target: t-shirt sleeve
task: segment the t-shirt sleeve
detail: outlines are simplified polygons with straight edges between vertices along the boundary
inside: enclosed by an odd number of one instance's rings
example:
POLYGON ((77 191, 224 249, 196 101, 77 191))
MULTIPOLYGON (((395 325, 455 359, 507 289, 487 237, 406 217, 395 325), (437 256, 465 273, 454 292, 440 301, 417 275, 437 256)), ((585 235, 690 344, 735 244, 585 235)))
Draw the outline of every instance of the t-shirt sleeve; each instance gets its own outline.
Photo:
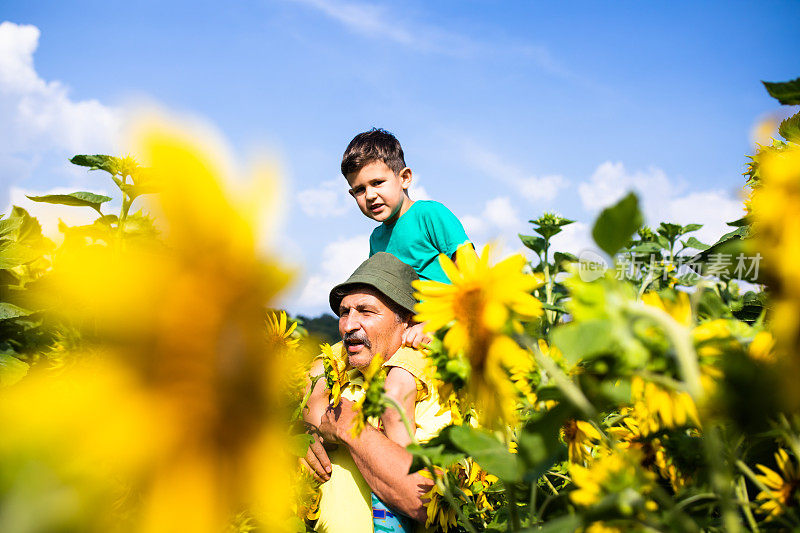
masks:
POLYGON ((429 239, 440 253, 443 253, 451 258, 459 246, 469 241, 463 226, 456 216, 445 206, 437 202, 431 202, 428 210, 426 214, 426 227, 429 239))

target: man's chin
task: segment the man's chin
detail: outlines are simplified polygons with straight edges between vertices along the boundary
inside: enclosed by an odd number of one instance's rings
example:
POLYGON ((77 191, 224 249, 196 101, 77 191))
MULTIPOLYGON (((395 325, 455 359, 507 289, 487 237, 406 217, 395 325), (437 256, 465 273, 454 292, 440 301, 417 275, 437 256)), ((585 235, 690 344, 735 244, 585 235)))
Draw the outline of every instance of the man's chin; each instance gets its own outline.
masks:
POLYGON ((354 352, 347 350, 348 363, 350 367, 359 368, 367 367, 372 360, 373 354, 368 350, 362 347, 362 348, 354 352))

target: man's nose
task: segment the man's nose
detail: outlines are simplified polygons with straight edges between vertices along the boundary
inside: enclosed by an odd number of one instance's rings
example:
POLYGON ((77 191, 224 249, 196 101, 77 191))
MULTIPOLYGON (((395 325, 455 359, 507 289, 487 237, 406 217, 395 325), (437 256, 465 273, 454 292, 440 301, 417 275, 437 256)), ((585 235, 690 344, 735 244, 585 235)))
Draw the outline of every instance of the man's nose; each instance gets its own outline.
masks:
POLYGON ((356 331, 361 327, 356 314, 352 311, 351 311, 342 318, 343 322, 343 333, 348 333, 356 331))

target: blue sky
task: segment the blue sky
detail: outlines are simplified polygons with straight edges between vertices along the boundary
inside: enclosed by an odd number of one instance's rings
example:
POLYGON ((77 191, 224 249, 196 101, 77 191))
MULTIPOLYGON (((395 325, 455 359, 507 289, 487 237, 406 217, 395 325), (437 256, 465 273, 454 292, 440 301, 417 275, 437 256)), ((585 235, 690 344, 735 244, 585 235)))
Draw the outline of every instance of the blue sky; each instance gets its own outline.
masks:
POLYGON ((259 153, 278 157, 285 180, 285 219, 272 246, 286 261, 298 266, 297 281, 282 303, 294 312, 324 312, 327 291, 366 257, 373 223, 358 212, 338 171, 341 154, 353 134, 377 125, 397 134, 417 181, 411 197, 441 200, 457 214, 476 243, 501 239, 506 253, 518 249, 516 233, 527 232, 527 221, 550 209, 580 221, 559 237, 558 245, 575 253, 591 245, 588 233, 597 211, 632 189, 640 192, 652 225, 662 220, 705 223, 700 237, 711 241, 724 230, 723 222, 739 217, 744 155, 752 151, 752 127, 761 119, 788 113, 767 96, 758 80, 783 81, 800 76, 797 58, 800 2, 695 2, 647 3, 447 1, 443 2, 245 1, 222 8, 218 2, 81 2, 5 0, 0 13, 0 65, 0 179, 0 207, 14 203, 30 209, 52 227, 58 216, 73 221, 81 216, 32 204, 23 195, 60 189, 110 191, 105 183, 65 162, 74 153, 108 152, 118 148, 120 125, 143 101, 202 120, 224 136, 237 160, 259 153))

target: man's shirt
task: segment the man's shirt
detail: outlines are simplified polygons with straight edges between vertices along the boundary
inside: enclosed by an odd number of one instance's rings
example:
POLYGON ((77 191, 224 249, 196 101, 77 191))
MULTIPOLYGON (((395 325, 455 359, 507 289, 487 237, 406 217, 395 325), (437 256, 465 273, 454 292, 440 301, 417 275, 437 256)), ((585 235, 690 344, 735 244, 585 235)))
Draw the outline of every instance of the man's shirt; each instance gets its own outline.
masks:
MULTIPOLYGON (((332 469, 330 480, 321 485, 320 516, 314 530, 329 533, 373 533, 371 490, 361 474, 346 447, 341 446, 329 453, 332 469)), ((403 368, 413 375, 417 384, 417 395, 415 407, 416 439, 421 442, 425 442, 438 435, 439 431, 451 422, 450 410, 441 402, 433 380, 434 371, 423 352, 409 347, 402 347, 382 366, 387 367, 397 366, 403 368)), ((363 378, 358 369, 349 369, 348 374, 351 384, 342 391, 342 397, 357 403, 363 395, 363 378)), ((343 344, 339 343, 331 347, 336 355, 342 353, 343 344)), ((424 524, 419 524, 415 530, 424 531, 424 524)), ((370 421, 373 425, 377 425, 377 421, 370 421)))

